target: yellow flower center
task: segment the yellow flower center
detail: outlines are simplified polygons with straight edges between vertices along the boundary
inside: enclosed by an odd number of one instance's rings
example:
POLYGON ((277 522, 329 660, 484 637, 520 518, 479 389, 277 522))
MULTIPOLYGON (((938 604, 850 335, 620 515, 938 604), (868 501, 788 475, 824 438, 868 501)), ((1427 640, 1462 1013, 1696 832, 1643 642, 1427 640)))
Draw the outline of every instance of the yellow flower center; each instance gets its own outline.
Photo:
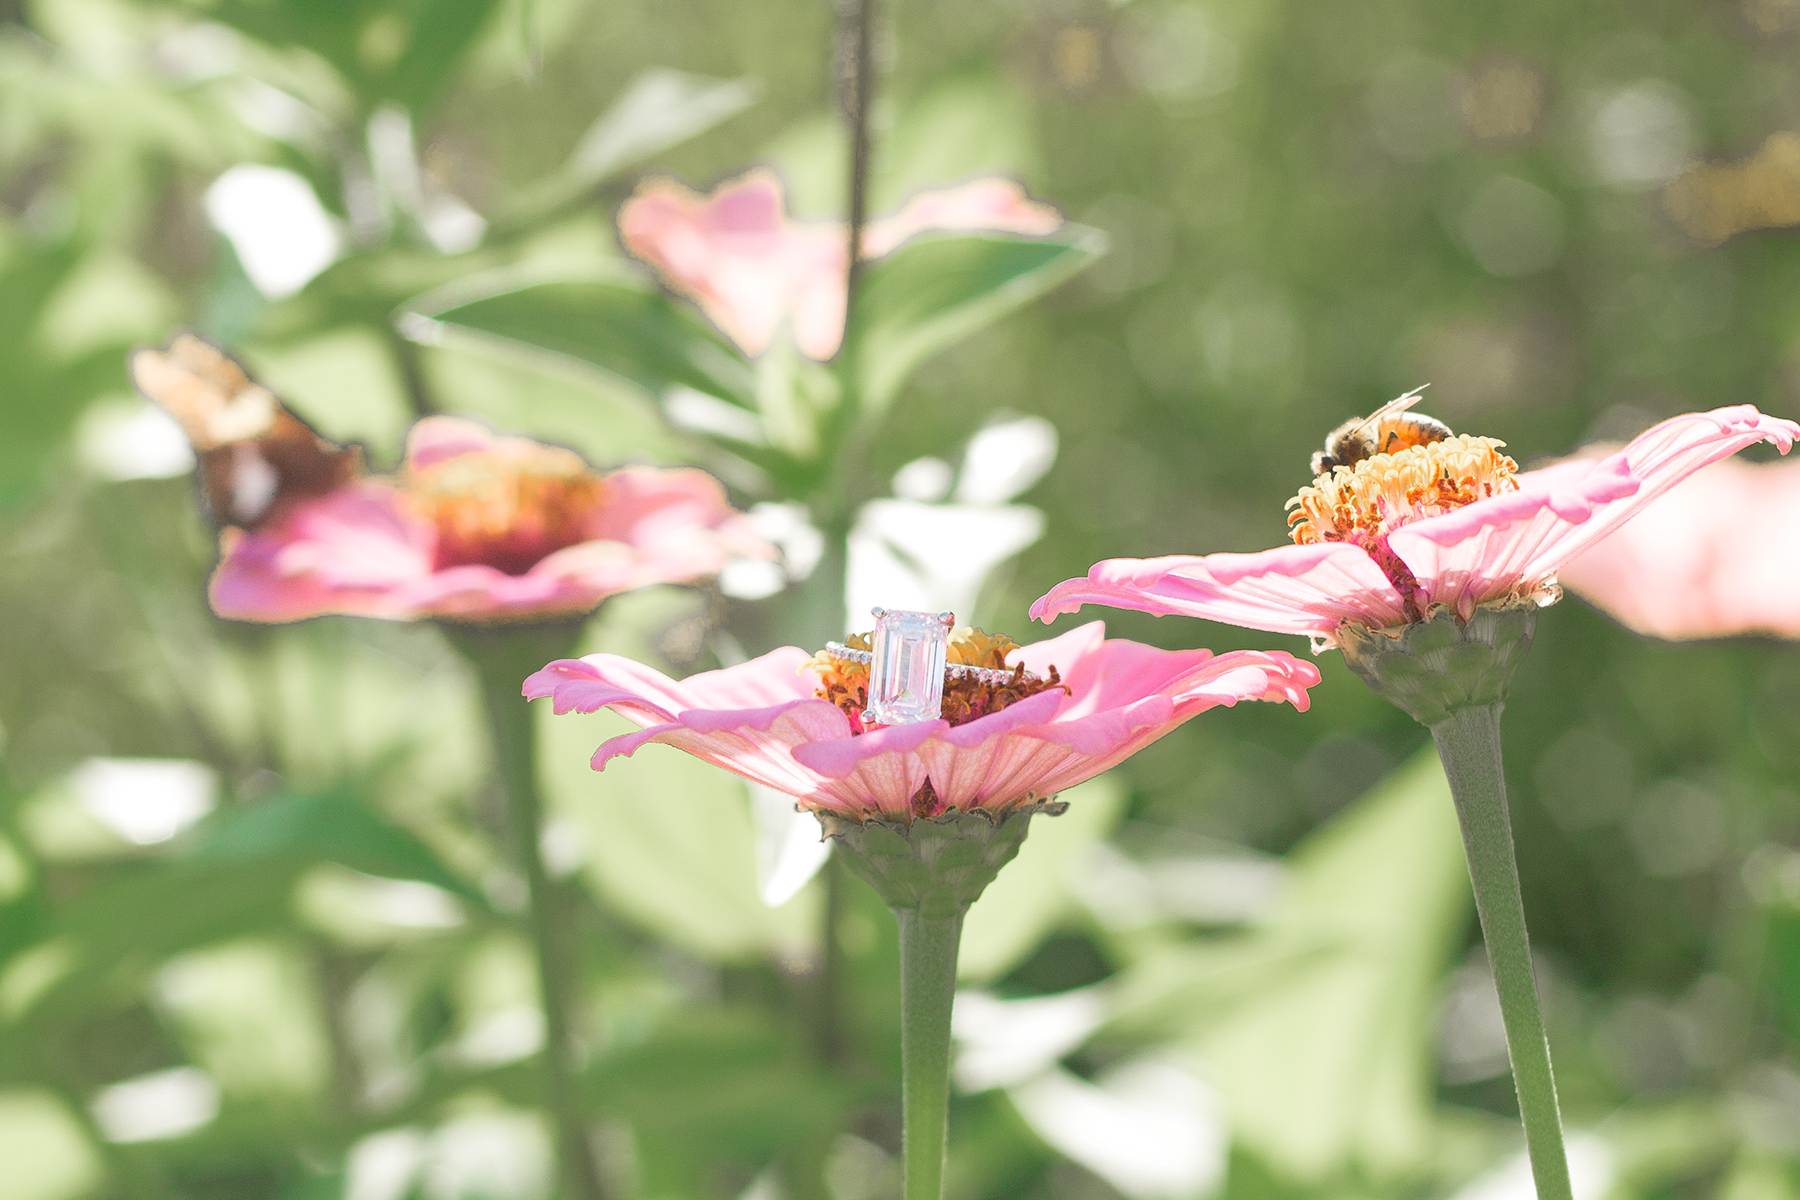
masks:
POLYGON ((1338 467, 1316 479, 1288 502, 1290 535, 1297 545, 1330 541, 1370 542, 1409 522, 1441 514, 1491 496, 1517 490, 1515 461, 1498 451, 1506 444, 1493 438, 1459 435, 1441 441, 1372 456, 1349 467, 1338 467))
POLYGON ((1401 526, 1516 489, 1517 463, 1499 451, 1505 443, 1491 438, 1455 434, 1440 441, 1375 455, 1349 466, 1339 466, 1318 477, 1288 502, 1290 535, 1294 543, 1346 542, 1360 546, 1374 558, 1410 605, 1415 600, 1419 585, 1403 562, 1388 548, 1388 535, 1401 526))
POLYGON ((592 538, 595 516, 605 500, 606 484, 577 454, 557 447, 533 447, 529 452, 505 454, 473 453, 458 455, 424 468, 409 469, 405 479, 406 491, 417 512, 434 523, 438 531, 437 568, 476 563, 485 564, 514 575, 523 574, 549 554, 592 538))

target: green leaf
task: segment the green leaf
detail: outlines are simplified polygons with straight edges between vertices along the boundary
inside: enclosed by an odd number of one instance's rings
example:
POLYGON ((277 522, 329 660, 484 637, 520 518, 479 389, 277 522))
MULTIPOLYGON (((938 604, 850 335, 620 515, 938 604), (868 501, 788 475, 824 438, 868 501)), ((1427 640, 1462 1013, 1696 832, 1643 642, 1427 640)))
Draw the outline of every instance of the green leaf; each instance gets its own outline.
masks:
POLYGON ((459 341, 515 353, 552 355, 586 365, 638 387, 660 403, 673 388, 686 387, 753 408, 755 389, 750 366, 732 345, 684 303, 676 301, 614 260, 595 259, 548 269, 536 265, 485 273, 411 301, 401 319, 402 333, 427 345, 459 341))
POLYGON ((210 20, 222 21, 274 47, 302 47, 331 63, 355 89, 366 112, 384 101, 394 101, 418 114, 430 106, 459 68, 496 6, 496 0, 290 0, 277 4, 257 3, 252 0, 228 0, 202 9, 210 20))
POLYGON ((104 1178, 101 1158, 64 1100, 50 1092, 37 1089, 16 1089, 0 1092, 0 1162, 6 1162, 7 1194, 10 1200, 54 1200, 90 1194, 104 1178))
POLYGON ((1015 860, 1007 865, 966 916, 958 961, 958 978, 962 982, 984 983, 999 978, 1023 961, 1075 906, 1067 881, 1084 851, 1103 839, 1122 814, 1127 796, 1120 780, 1104 775, 1063 792, 1060 798, 1069 802, 1069 811, 1057 817, 1034 816, 1029 833, 1015 860))
POLYGON ((832 1120, 851 1098, 848 1086, 818 1073, 801 1046, 762 1015, 748 1009, 710 1012, 686 1011, 645 1041, 626 1046, 602 1060, 588 1073, 587 1084, 597 1102, 630 1118, 638 1135, 664 1138, 684 1145, 689 1154, 702 1145, 713 1154, 769 1153, 822 1122, 832 1120))
POLYGON ((864 404, 877 413, 885 408, 918 363, 974 333, 1044 293, 1097 260, 1106 247, 1103 233, 1074 225, 1047 239, 1023 239, 991 233, 918 238, 868 266, 855 312, 859 330, 860 379, 864 404))
POLYGON ((1267 1163, 1296 1179, 1316 1182, 1349 1168, 1378 1179, 1403 1175, 1427 1153, 1433 1112, 1431 1028, 1438 984, 1468 919, 1470 889, 1452 800, 1434 751, 1427 748, 1339 818, 1312 835, 1291 853, 1288 891, 1248 936, 1156 955, 1120 978, 1115 1033, 1158 1013, 1152 1024, 1186 1013, 1183 1041, 1202 1057, 1227 1098, 1235 1137, 1267 1163))
POLYGON ((0 362, 6 363, 6 387, 0 395, 0 424, 7 432, 0 440, 0 508, 28 498, 66 462, 57 454, 87 405, 100 397, 130 394, 124 359, 132 343, 159 334, 173 303, 166 288, 129 258, 102 248, 85 254, 76 238, 40 243, 22 238, 10 239, 0 226, 0 362))
POLYGON ((816 889, 809 888, 777 910, 765 907, 757 894, 754 869, 754 838, 744 786, 736 777, 673 748, 657 744, 646 745, 629 757, 611 760, 604 772, 592 772, 588 760, 599 743, 637 727, 611 712, 553 716, 548 705, 540 705, 540 774, 548 805, 580 826, 588 852, 586 880, 611 909, 691 952, 711 959, 742 960, 777 950, 803 953, 814 934, 816 889))
POLYGON ((595 119, 560 170, 526 189, 496 219, 497 225, 521 225, 563 205, 625 167, 698 134, 740 112, 754 102, 760 89, 752 79, 717 80, 664 68, 649 68, 635 77, 609 107, 595 119))
POLYGON ((495 0, 429 0, 416 6, 412 17, 411 38, 383 82, 383 91, 412 110, 422 111, 434 101, 457 69, 497 5, 495 0))
POLYGON ((335 792, 313 795, 285 795, 225 811, 206 824, 198 844, 186 857, 197 864, 249 862, 335 862, 372 875, 428 882, 485 907, 481 894, 452 874, 420 840, 348 793, 335 792))
POLYGON ((34 1024, 65 1024, 78 1015, 130 1003, 140 997, 145 980, 162 962, 175 953, 228 939, 287 927, 289 892, 298 869, 257 860, 157 869, 109 880, 89 890, 54 914, 45 940, 8 960, 0 992, 11 992, 16 974, 37 959, 55 958, 43 984, 8 997, 11 1016, 21 1019, 6 1034, 29 1038, 34 1024))

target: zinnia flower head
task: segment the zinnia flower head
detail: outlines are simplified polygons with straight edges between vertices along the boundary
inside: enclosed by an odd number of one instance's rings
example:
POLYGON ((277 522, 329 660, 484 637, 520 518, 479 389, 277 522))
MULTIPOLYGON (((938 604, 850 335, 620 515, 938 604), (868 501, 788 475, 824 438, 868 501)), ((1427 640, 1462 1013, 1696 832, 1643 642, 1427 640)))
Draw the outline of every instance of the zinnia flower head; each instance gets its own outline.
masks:
POLYGON ((1391 533, 1409 524, 1458 509, 1476 501, 1518 490, 1517 464, 1499 451, 1505 444, 1492 438, 1453 436, 1443 440, 1377 454, 1321 475, 1289 501, 1289 535, 1296 545, 1343 543, 1359 547, 1377 564, 1398 593, 1411 619, 1420 619, 1435 601, 1430 590, 1421 584, 1390 544, 1391 533))
POLYGON ((758 783, 795 796, 801 807, 857 820, 935 818, 954 810, 999 816, 1032 805, 1109 768, 1202 711, 1242 700, 1284 701, 1303 711, 1319 674, 1312 665, 1280 652, 1165 651, 1124 640, 1107 640, 1097 621, 1053 639, 1022 647, 972 631, 957 639, 962 653, 1009 670, 1037 677, 1043 686, 982 685, 968 694, 949 717, 907 724, 863 726, 835 684, 854 687, 854 676, 800 648, 788 646, 741 665, 674 680, 627 658, 603 654, 554 662, 525 681, 528 698, 552 697, 557 713, 613 708, 642 728, 604 743, 592 758, 596 769, 648 742, 667 743, 758 783))
POLYGON ((367 477, 283 508, 264 525, 222 531, 222 557, 209 591, 220 616, 275 623, 334 613, 408 620, 435 616, 477 621, 519 620, 586 612, 606 596, 655 583, 687 583, 714 574, 733 556, 770 558, 775 552, 729 504, 720 484, 700 470, 628 467, 602 475, 571 451, 516 437, 499 437, 475 421, 439 416, 419 420, 409 434, 404 464, 396 477, 367 477))
POLYGON ((1758 634, 1800 639, 1800 462, 1756 464, 1727 459, 1707 467, 1648 506, 1631 524, 1576 556, 1558 575, 1562 585, 1635 631, 1671 641, 1758 634))
MULTIPOLYGON (((781 183, 771 172, 758 170, 720 184, 709 196, 696 193, 668 179, 648 180, 619 210, 618 227, 625 250, 653 268, 671 290, 694 299, 713 322, 749 355, 760 355, 770 347, 783 323, 790 322, 800 352, 821 362, 834 356, 843 337, 848 266, 847 228, 839 222, 794 222, 787 217, 781 183)), ((957 187, 921 193, 896 214, 870 222, 862 236, 863 258, 884 256, 912 236, 932 230, 985 230, 1035 236, 1052 233, 1063 223, 1054 208, 1028 200, 1017 184, 1006 179, 981 179, 957 187)))
POLYGON ((1319 476, 1290 503, 1293 544, 1257 553, 1105 560, 1084 577, 1060 583, 1034 604, 1032 616, 1047 621, 1087 603, 1207 618, 1258 629, 1310 635, 1317 650, 1337 644, 1337 630, 1347 621, 1376 630, 1423 621, 1448 608, 1462 622, 1483 604, 1529 601, 1548 604, 1557 597, 1557 572, 1576 555, 1625 523, 1650 501, 1694 472, 1757 441, 1773 441, 1786 453, 1800 427, 1745 405, 1672 417, 1604 459, 1574 460, 1521 474, 1493 438, 1451 436, 1373 455, 1319 476))

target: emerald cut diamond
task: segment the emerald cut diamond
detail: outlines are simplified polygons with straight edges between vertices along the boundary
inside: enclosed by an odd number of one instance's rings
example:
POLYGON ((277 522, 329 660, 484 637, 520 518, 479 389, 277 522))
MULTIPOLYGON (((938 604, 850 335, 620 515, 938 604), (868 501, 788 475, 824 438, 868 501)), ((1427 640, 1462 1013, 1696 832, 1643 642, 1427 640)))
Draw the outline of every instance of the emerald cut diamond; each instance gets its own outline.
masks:
POLYGON ((934 720, 940 717, 949 634, 954 621, 954 614, 878 609, 871 610, 876 620, 872 643, 868 701, 863 720, 873 724, 895 725, 934 720))

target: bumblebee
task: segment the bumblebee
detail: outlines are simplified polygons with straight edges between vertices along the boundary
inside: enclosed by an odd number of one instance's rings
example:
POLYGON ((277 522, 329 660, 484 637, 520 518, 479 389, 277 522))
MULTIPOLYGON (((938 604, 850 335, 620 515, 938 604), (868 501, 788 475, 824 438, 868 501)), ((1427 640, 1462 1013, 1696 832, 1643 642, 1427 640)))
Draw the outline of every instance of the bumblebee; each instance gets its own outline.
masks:
POLYGON ((1407 411, 1419 400, 1419 388, 1390 402, 1366 417, 1350 419, 1333 430, 1325 440, 1324 448, 1312 455, 1311 464, 1314 476, 1325 475, 1338 466, 1349 467, 1374 455, 1442 441, 1453 434, 1448 426, 1432 417, 1407 411))

